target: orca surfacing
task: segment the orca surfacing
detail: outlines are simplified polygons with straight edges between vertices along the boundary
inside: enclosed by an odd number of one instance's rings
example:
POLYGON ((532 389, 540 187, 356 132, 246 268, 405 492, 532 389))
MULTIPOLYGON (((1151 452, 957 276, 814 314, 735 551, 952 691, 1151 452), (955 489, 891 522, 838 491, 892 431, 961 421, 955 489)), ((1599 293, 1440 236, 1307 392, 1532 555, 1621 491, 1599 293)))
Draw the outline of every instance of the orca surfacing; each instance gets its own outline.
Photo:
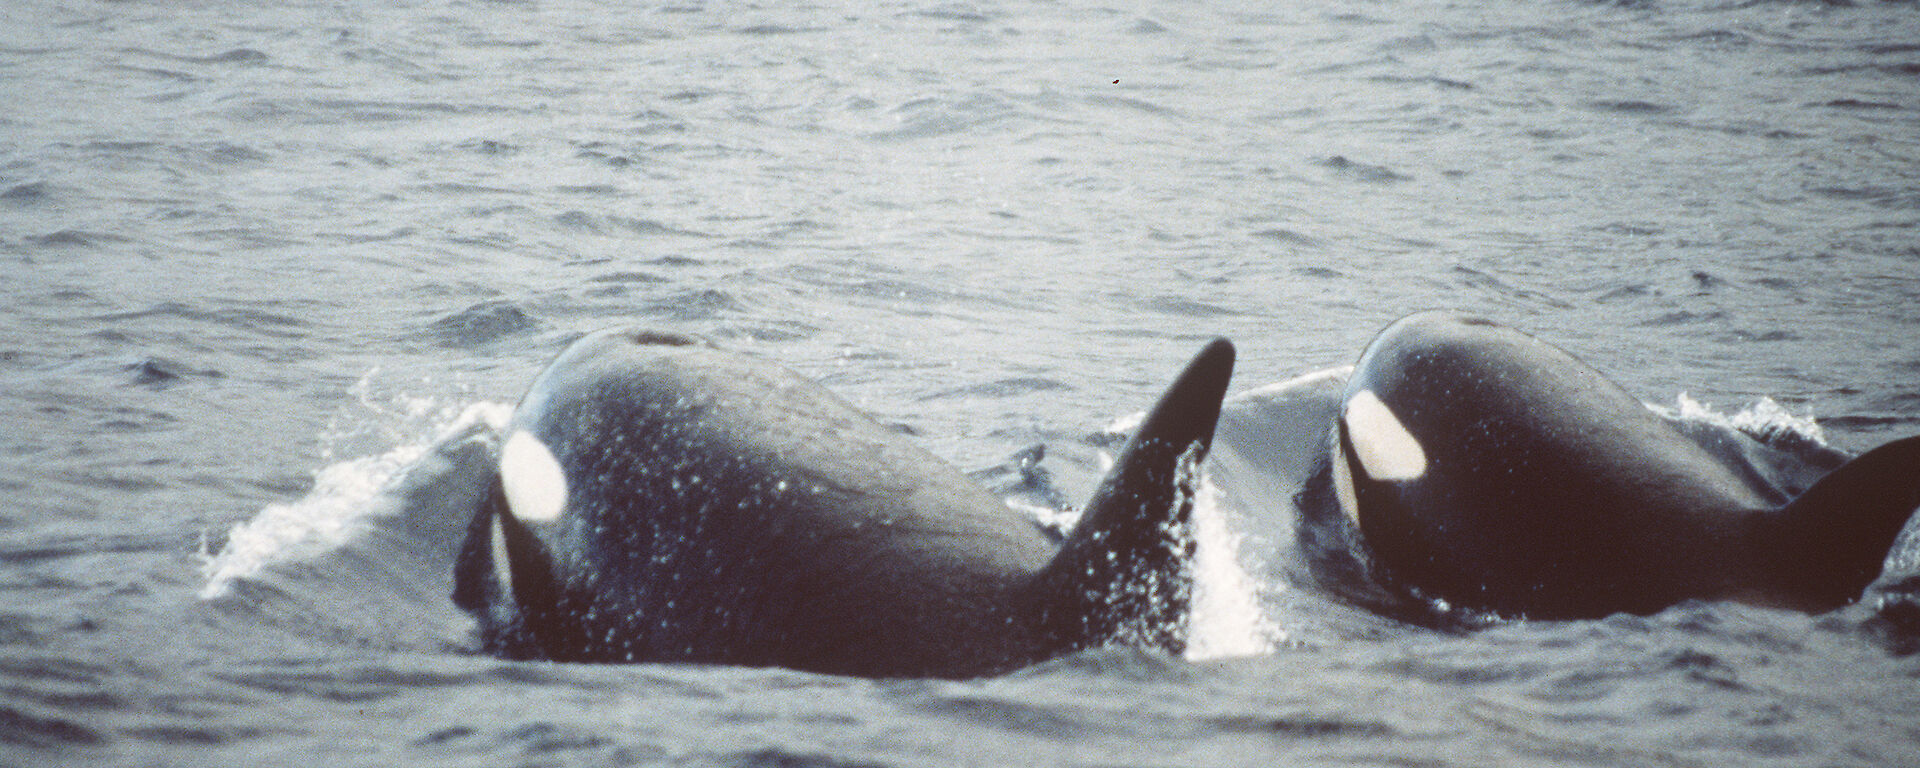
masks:
POLYGON ((1727 599, 1815 612, 1851 603, 1878 574, 1891 545, 1920 502, 1920 436, 1890 442, 1847 462, 1784 504, 1713 456, 1597 371, 1556 347, 1506 326, 1446 312, 1405 317, 1381 333, 1364 352, 1342 394, 1327 468, 1337 503, 1358 526, 1372 559, 1389 582, 1460 607, 1540 618, 1587 618, 1618 612, 1651 613, 1686 599, 1727 599))
POLYGON ((1195 466, 1208 447, 1234 361, 1231 344, 1217 339, 1201 351, 1150 413, 1062 546, 960 473, 815 384, 780 366, 720 350, 694 337, 617 328, 589 335, 567 348, 533 384, 507 427, 494 489, 472 523, 456 569, 456 602, 478 617, 487 649, 507 657, 599 662, 680 661, 781 667, 849 675, 966 677, 994 673, 1103 643, 1128 642, 1179 651, 1189 591, 1187 522, 1195 466))

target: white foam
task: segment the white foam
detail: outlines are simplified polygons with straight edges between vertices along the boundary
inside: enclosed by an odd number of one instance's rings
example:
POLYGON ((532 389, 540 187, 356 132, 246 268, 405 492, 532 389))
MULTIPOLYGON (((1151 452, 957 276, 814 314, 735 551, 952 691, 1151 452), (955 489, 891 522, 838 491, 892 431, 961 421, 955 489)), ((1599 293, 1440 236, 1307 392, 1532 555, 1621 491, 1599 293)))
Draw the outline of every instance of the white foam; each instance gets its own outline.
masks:
POLYGON ((1147 411, 1142 410, 1118 417, 1102 428, 1101 432, 1108 435, 1119 436, 1126 436, 1132 434, 1146 419, 1147 411))
POLYGON ((1346 424, 1349 440, 1363 468, 1372 479, 1386 481, 1406 481, 1418 479, 1426 472, 1427 458, 1418 440, 1410 433, 1386 404, 1370 390, 1361 390, 1348 400, 1342 416, 1346 424))
POLYGON ((1063 536, 1068 535, 1077 524, 1084 510, 1069 507, 1064 509, 1056 509, 1050 506, 1028 503, 1009 498, 1002 501, 1011 509, 1033 518, 1038 524, 1063 536))
MULTIPOLYGON (((272 563, 301 559, 341 546, 364 519, 383 507, 374 503, 379 494, 406 476, 404 472, 437 442, 478 422, 499 429, 511 414, 512 405, 494 402, 437 405, 431 398, 400 397, 403 405, 395 422, 396 411, 374 404, 358 384, 355 391, 380 423, 378 429, 400 443, 376 454, 334 461, 316 470, 313 488, 299 500, 267 504, 248 521, 233 526, 220 553, 203 556, 202 571, 207 581, 200 594, 203 599, 213 599, 225 594, 234 580, 253 576, 272 563)), ((361 433, 340 431, 331 424, 322 456, 330 459, 343 435, 361 433)))
POLYGON ((1675 405, 1671 407, 1648 403, 1647 408, 1670 418, 1710 424, 1758 437, 1783 432, 1792 433, 1820 445, 1828 445, 1824 431, 1810 414, 1795 414, 1769 397, 1761 397, 1746 407, 1730 415, 1719 412, 1713 406, 1697 401, 1686 392, 1681 392, 1676 397, 1675 405))
POLYGON ((1192 567, 1193 591, 1188 626, 1186 658, 1197 660, 1251 656, 1269 653, 1276 643, 1285 639, 1284 633, 1264 614, 1261 583, 1252 577, 1243 562, 1242 535, 1236 532, 1226 511, 1229 506, 1213 483, 1202 473, 1195 495, 1190 524, 1195 545, 1192 567))
MULTIPOLYGON (((1113 444, 1124 445, 1144 422, 1148 414, 1144 409, 1116 418, 1096 433, 1110 440, 1113 444)), ((1103 449, 1096 453, 1098 471, 1103 474, 1110 472, 1117 462, 1117 458, 1112 452, 1103 449)))

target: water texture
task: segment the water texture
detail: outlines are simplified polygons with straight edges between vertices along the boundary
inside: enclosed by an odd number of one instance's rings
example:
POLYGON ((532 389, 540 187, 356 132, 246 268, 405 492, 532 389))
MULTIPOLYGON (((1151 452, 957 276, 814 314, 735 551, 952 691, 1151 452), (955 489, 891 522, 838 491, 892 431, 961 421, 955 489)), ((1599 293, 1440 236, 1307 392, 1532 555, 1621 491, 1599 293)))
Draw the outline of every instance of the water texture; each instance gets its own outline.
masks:
MULTIPOLYGON (((431 588, 391 575, 433 554, 400 547, 343 567, 280 571, 212 600, 218 553, 324 551, 395 511, 459 507, 410 471, 440 436, 496 422, 548 358, 583 331, 630 322, 701 334, 798 369, 965 469, 994 468, 1036 443, 1063 498, 1082 498, 1098 473, 1106 424, 1146 406, 1203 339, 1225 334, 1240 345, 1239 390, 1350 362, 1375 330, 1415 309, 1452 308, 1485 314, 1562 344, 1654 404, 1695 403, 1722 418, 1812 420, 1834 446, 1855 451, 1920 431, 1920 16, 1914 2, 1755 0, 1194 3, 966 2, 646 4, 539 0, 17 2, 0 5, 0 482, 0 757, 1 765, 1724 765, 1920 764, 1920 664, 1859 608, 1816 617, 1715 603, 1587 622, 1513 622, 1462 635, 1404 626, 1264 582, 1268 643, 1196 660, 1105 650, 982 681, 861 681, 774 670, 517 664, 471 655, 431 588)), ((1261 542, 1226 518, 1209 540, 1236 543, 1245 573, 1260 573, 1261 542)))

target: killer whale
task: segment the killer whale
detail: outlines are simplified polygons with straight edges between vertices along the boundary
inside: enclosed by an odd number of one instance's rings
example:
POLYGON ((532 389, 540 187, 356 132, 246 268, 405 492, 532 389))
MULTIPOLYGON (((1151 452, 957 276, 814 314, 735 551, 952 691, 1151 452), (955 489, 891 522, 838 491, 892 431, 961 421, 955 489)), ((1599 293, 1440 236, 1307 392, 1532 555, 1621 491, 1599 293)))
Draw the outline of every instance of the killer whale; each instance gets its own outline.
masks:
POLYGON ((1189 593, 1187 520, 1192 504, 1192 474, 1209 445, 1233 364, 1233 346, 1218 338, 1199 352, 1144 420, 1062 544, 952 468, 814 383, 781 366, 719 349, 701 338, 628 328, 595 332, 575 342, 536 378, 505 429, 493 485, 471 522, 455 568, 454 602, 478 618, 483 647, 505 657, 595 662, 678 661, 767 666, 871 677, 985 675, 1112 641, 1179 651, 1189 593))
POLYGON ((1814 613, 1851 603, 1877 577, 1896 537, 1920 504, 1920 436, 1892 441, 1845 462, 1791 499, 1759 478, 1727 465, 1598 371, 1555 346, 1507 326, 1452 312, 1411 315, 1389 326, 1367 346, 1341 392, 1319 476, 1300 494, 1306 507, 1318 486, 1358 530, 1368 565, 1383 583, 1428 601, 1507 616, 1591 618, 1619 612, 1650 614, 1686 599, 1726 599, 1814 613))

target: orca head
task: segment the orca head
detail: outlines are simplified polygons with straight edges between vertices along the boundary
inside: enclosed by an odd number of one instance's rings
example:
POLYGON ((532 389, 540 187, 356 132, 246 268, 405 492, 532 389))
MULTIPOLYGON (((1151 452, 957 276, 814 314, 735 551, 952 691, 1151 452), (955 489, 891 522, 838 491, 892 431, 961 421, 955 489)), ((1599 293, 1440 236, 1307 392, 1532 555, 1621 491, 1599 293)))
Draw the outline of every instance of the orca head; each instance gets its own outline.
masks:
POLYGON ((471 523, 459 565, 456 601, 475 615, 493 616, 496 626, 525 621, 526 614, 558 609, 556 558, 546 543, 564 522, 572 491, 566 466, 556 452, 557 441, 564 441, 582 418, 590 420, 603 404, 595 402, 603 382, 621 376, 637 357, 674 353, 676 348, 713 348, 713 342, 698 336, 633 327, 616 327, 593 332, 571 343, 534 379, 518 406, 498 451, 497 470, 487 501, 471 523))

